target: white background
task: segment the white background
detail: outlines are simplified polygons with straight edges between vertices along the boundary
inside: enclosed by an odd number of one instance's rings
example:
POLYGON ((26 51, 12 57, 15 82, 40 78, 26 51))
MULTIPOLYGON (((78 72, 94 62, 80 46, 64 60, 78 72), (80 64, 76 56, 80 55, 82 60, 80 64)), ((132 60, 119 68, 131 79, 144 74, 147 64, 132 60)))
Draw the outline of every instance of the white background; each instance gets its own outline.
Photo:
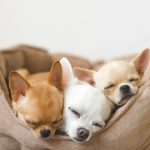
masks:
POLYGON ((54 53, 60 51, 78 55, 94 60, 102 58, 109 59, 115 56, 127 54, 137 52, 141 50, 146 47, 150 47, 150 0, 0 0, 0 48, 3 48, 15 45, 16 44, 23 43, 30 44, 47 48, 54 53))

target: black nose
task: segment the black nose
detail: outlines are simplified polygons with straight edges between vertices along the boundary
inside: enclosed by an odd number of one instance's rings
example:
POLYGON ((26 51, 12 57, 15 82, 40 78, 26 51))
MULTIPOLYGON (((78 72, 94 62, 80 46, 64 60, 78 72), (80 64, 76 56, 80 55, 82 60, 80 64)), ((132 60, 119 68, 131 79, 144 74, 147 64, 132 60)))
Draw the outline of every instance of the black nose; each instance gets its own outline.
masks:
POLYGON ((125 94, 131 93, 130 92, 130 86, 126 85, 124 85, 120 87, 120 91, 125 94))
POLYGON ((50 136, 50 132, 51 133, 49 129, 45 129, 40 131, 41 137, 45 138, 50 136))
POLYGON ((89 131, 87 129, 83 128, 78 128, 77 130, 77 134, 78 138, 83 139, 81 140, 86 139, 87 139, 87 138, 89 135, 89 131))

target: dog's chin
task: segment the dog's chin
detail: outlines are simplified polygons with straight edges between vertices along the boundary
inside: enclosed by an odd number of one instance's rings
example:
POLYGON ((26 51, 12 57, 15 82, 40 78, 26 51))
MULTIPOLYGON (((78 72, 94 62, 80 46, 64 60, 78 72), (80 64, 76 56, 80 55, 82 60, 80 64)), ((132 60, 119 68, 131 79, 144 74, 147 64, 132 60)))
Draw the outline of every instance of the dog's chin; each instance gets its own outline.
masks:
POLYGON ((89 138, 85 139, 77 138, 79 137, 75 137, 71 139, 78 143, 85 143, 89 141, 89 138))
POLYGON ((120 101, 117 105, 120 107, 126 104, 135 94, 132 93, 127 95, 122 96, 121 100, 120 101))

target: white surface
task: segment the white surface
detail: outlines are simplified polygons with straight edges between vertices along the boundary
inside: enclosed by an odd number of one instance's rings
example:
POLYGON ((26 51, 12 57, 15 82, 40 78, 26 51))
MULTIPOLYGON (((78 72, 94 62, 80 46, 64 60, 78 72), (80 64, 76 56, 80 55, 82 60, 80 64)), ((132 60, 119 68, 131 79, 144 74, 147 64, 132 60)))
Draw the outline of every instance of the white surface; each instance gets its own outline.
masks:
POLYGON ((50 49, 52 52, 61 51, 75 54, 83 56, 91 59, 92 60, 103 58, 108 59, 115 56, 136 52, 146 47, 150 47, 150 0, 123 0, 125 1, 117 0, 0 0, 0 48, 4 48, 16 44, 20 43, 24 43, 36 45, 50 49))

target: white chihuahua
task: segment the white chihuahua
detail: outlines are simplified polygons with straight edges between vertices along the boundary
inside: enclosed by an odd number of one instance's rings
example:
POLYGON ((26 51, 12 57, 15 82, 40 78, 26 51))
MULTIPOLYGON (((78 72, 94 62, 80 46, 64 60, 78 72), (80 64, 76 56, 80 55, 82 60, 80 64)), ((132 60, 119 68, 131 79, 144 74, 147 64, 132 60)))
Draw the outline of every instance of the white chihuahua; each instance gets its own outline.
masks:
POLYGON ((104 127, 106 122, 110 116, 111 112, 112 112, 113 106, 111 102, 107 100, 103 93, 99 92, 99 90, 91 85, 83 81, 79 81, 78 79, 74 77, 73 71, 70 63, 66 58, 62 58, 60 61, 63 71, 63 83, 66 88, 65 89, 64 111, 64 120, 63 127, 65 131, 70 137, 72 139, 77 142, 87 142, 91 138, 92 134, 100 130, 104 127))

